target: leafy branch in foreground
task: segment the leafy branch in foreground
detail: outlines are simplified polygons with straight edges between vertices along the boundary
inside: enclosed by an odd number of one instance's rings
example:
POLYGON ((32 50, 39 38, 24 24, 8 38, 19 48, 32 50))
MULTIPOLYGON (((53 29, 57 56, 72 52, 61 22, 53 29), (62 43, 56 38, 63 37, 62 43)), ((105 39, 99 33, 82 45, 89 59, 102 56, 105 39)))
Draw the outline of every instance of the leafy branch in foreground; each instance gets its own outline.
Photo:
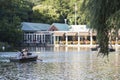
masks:
POLYGON ((99 54, 100 53, 102 53, 103 56, 107 55, 108 57, 109 51, 109 45, 108 47, 109 43, 109 33, 113 30, 119 29, 119 24, 118 20, 120 19, 120 7, 119 9, 120 5, 120 1, 118 0, 113 0, 115 1, 111 0, 84 0, 82 8, 85 9, 85 13, 87 10, 87 16, 88 14, 87 18, 89 18, 90 24, 90 26, 92 29, 97 31, 97 37, 100 48, 99 54))

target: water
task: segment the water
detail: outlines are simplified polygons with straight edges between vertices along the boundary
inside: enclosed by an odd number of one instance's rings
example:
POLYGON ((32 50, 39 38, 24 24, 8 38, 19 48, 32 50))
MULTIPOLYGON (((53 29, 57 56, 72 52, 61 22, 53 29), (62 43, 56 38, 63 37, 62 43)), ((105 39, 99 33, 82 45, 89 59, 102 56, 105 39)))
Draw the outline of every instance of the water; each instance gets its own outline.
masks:
MULTIPOLYGON (((29 48, 31 52, 38 55, 40 60, 41 59, 44 61, 37 60, 37 62, 20 63, 8 62, 10 61, 6 58, 7 59, 1 59, 0 68, 0 80, 120 80, 120 63, 119 56, 120 58, 119 52, 110 53, 109 57, 108 58, 104 57, 104 58, 99 56, 98 58, 97 56, 97 52, 93 52, 89 50, 91 49, 85 48, 73 48, 75 47, 69 48, 62 47, 52 48, 54 47, 47 48, 49 47, 45 48, 41 47, 43 48, 29 48)), ((0 55, 2 57, 14 57, 16 54, 16 52, 7 52, 5 53, 1 52, 0 55)))

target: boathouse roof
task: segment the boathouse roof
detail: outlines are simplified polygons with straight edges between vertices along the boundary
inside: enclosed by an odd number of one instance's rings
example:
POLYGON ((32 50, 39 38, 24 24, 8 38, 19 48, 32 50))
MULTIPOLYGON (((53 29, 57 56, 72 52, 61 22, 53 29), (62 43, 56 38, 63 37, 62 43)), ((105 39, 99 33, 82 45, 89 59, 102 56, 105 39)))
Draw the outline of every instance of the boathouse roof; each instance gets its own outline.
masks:
POLYGON ((50 26, 49 24, 37 23, 24 22, 20 23, 22 24, 22 30, 25 31, 49 31, 47 30, 51 27, 50 26))
POLYGON ((64 23, 53 23, 50 28, 49 31, 69 31, 69 25, 64 23))

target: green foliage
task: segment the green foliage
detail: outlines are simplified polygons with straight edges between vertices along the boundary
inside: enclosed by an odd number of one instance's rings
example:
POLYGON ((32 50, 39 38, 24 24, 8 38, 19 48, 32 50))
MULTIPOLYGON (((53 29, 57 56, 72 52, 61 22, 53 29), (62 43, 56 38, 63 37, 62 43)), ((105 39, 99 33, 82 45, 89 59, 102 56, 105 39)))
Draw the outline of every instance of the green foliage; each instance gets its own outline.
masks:
POLYGON ((120 5, 120 1, 116 0, 112 1, 113 0, 84 0, 83 7, 84 10, 85 8, 87 12, 88 10, 87 14, 88 12, 88 17, 90 21, 90 24, 91 28, 92 28, 97 31, 97 34, 98 42, 100 46, 100 53, 102 53, 104 55, 108 55, 109 53, 108 49, 109 41, 109 32, 110 34, 112 30, 118 29, 119 24, 120 22, 118 21, 120 18, 120 14, 119 16, 120 12, 119 10, 120 5))
POLYGON ((80 9, 81 5, 83 1, 84 0, 42 0, 37 3, 37 1, 34 1, 35 5, 36 4, 33 8, 33 12, 34 18, 33 22, 35 21, 36 23, 36 18, 38 22, 45 22, 43 23, 51 22, 49 23, 58 22, 63 23, 65 22, 64 19, 67 19, 67 23, 72 25, 75 24, 75 2, 76 4, 76 9, 77 7, 76 12, 76 20, 77 24, 83 24, 87 23, 87 19, 86 21, 85 17, 84 13, 83 15, 80 9), (38 19, 39 17, 39 21, 38 19))
POLYGON ((25 13, 24 15, 24 12, 22 14, 22 10, 23 12, 25 10, 25 6, 27 11, 28 10, 27 6, 24 5, 19 3, 25 3, 24 0, 23 1, 19 0, 15 1, 17 0, 0 0, 0 18, 1 16, 0 23, 0 37, 1 35, 0 41, 3 42, 8 42, 8 44, 15 46, 19 45, 19 42, 20 44, 22 38, 22 34, 21 27, 19 26, 21 22, 21 20, 23 21, 27 19, 28 21, 28 16, 27 18, 25 13))
POLYGON ((33 8, 33 15, 34 19, 32 21, 36 22, 45 23, 51 23, 51 24, 56 21, 58 21, 59 14, 57 14, 55 9, 51 6, 45 5, 38 5, 34 7, 33 8))

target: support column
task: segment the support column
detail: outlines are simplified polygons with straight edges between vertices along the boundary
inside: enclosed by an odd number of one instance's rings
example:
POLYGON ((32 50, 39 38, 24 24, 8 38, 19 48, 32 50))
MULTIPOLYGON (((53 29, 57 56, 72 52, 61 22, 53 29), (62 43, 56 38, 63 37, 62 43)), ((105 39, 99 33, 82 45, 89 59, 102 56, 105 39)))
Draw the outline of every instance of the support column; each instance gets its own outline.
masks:
POLYGON ((56 42, 56 36, 55 35, 53 36, 54 40, 54 42, 53 40, 55 46, 56 42))
POLYGON ((24 43, 26 43, 26 40, 29 40, 27 38, 28 36, 29 35, 24 33, 23 36, 24 43))
POLYGON ((29 43, 31 39, 30 37, 31 37, 30 33, 28 33, 27 39, 27 43, 29 43))
POLYGON ((78 31, 78 46, 80 46, 80 36, 78 31))
POLYGON ((31 34, 31 39, 30 43, 33 43, 33 38, 34 40, 33 36, 34 38, 34 34, 31 34))
POLYGON ((28 41, 30 38, 30 33, 28 33, 27 36, 26 40, 28 41))
POLYGON ((118 50, 118 37, 116 37, 115 46, 117 52, 118 50))
POLYGON ((43 34, 43 43, 45 43, 45 34, 43 34))
POLYGON ((41 43, 43 43, 43 35, 41 33, 41 43))
POLYGON ((40 35, 38 33, 38 39, 37 37, 38 43, 40 41, 39 38, 40 40, 40 35))
POLYGON ((38 39, 38 37, 37 32, 36 34, 36 43, 38 39))
POLYGON ((52 33, 50 36, 50 44, 52 44, 52 33))
POLYGON ((66 47, 68 44, 68 36, 66 34, 66 47))
POLYGON ((32 42, 34 45, 35 41, 35 33, 33 33, 33 38, 32 42))
POLYGON ((118 45, 118 38, 116 37, 115 45, 118 45))
POLYGON ((41 45, 41 33, 39 36, 39 42, 41 45))
POLYGON ((94 45, 93 44, 92 32, 92 29, 90 32, 90 46, 94 45))
POLYGON ((39 43, 41 43, 41 35, 39 33, 39 43))

